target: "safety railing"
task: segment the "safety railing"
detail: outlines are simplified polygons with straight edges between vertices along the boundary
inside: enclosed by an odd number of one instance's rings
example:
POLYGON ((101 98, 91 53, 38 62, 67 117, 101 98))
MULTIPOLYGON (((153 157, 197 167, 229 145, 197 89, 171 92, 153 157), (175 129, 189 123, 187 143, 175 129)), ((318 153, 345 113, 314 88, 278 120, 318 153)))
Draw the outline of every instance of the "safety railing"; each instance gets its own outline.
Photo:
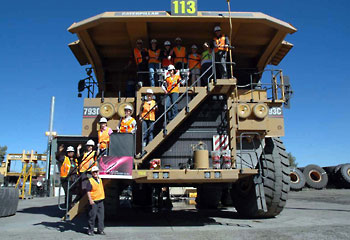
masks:
MULTIPOLYGON (((164 99, 164 110, 162 114, 152 123, 152 125, 145 130, 142 135, 142 139, 146 138, 145 137, 155 125, 157 123, 163 119, 163 135, 167 135, 166 127, 168 123, 167 119, 167 115, 169 111, 185 97, 186 101, 185 108, 187 113, 189 110, 188 103, 189 105, 189 90, 196 86, 203 79, 201 78, 207 77, 206 82, 207 91, 210 92, 209 85, 210 79, 213 79, 215 85, 217 83, 216 64, 222 64, 222 62, 215 62, 215 52, 213 48, 211 56, 211 65, 203 71, 197 79, 189 86, 188 80, 189 82, 190 69, 180 69, 180 75, 184 78, 186 90, 169 106, 167 106, 167 101, 168 100, 164 99), (208 72, 210 74, 207 76, 208 72)), ((157 69, 157 73, 159 77, 159 81, 160 85, 163 84, 166 78, 166 70, 162 69, 157 69)), ((154 107, 153 107, 141 118, 142 120, 149 115, 162 100, 161 98, 154 107)), ((141 74, 150 73, 149 71, 140 71, 136 74, 141 74)), ((225 64, 228 65, 235 65, 235 63, 226 61, 225 64)), ((181 83, 179 82, 168 92, 170 92, 181 83)), ((184 63, 182 66, 184 67, 184 63)))

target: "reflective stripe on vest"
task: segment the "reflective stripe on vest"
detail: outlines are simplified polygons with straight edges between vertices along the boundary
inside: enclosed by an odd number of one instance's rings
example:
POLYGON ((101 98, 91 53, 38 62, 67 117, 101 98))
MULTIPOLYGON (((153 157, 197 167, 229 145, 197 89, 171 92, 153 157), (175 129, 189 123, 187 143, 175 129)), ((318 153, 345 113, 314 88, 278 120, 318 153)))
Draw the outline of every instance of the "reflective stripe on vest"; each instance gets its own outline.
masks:
POLYGON ((90 171, 92 166, 97 166, 97 162, 95 162, 95 156, 96 152, 94 151, 90 152, 92 153, 84 153, 83 158, 83 160, 81 164, 80 165, 80 172, 85 172, 89 169, 90 171))
POLYGON ((132 126, 132 124, 134 120, 135 119, 131 117, 129 120, 130 121, 126 121, 124 117, 122 120, 120 126, 120 132, 123 133, 131 133, 134 128, 134 126, 132 126))
POLYGON ((152 109, 153 108, 156 104, 157 103, 153 100, 152 99, 150 103, 146 101, 144 102, 143 107, 143 111, 141 115, 144 120, 148 120, 155 121, 155 109, 152 109), (144 116, 148 113, 148 114, 145 118, 144 116), (151 112, 150 109, 151 109, 153 110, 151 112))
POLYGON ((140 50, 136 48, 134 48, 134 56, 135 62, 137 65, 141 63, 142 61, 142 55, 140 50))
POLYGON ((72 168, 73 168, 77 166, 78 164, 77 159, 74 159, 74 164, 71 164, 70 158, 66 156, 65 157, 60 170, 60 177, 62 178, 66 178, 70 172, 72 166, 72 168))
POLYGON ((100 149, 107 149, 105 148, 109 147, 109 143, 110 139, 109 134, 109 129, 111 128, 107 127, 106 128, 104 131, 99 130, 98 133, 98 141, 100 145, 100 149))
POLYGON ((196 68, 200 69, 201 65, 200 63, 201 57, 200 55, 196 53, 197 54, 193 54, 193 53, 189 55, 189 59, 188 62, 189 66, 188 66, 190 70, 194 68, 196 68))
POLYGON ((174 63, 176 64, 178 62, 182 62, 187 63, 186 55, 186 51, 185 47, 180 47, 180 49, 177 47, 175 47, 173 48, 175 55, 174 63))
POLYGON ((222 35, 219 39, 215 37, 214 39, 216 43, 217 46, 219 46, 214 49, 215 53, 219 51, 228 51, 228 48, 226 48, 223 46, 227 44, 225 42, 226 38, 225 35, 222 35))
POLYGON ((179 86, 178 82, 179 83, 181 79, 179 75, 174 75, 172 78, 171 76, 166 78, 167 86, 167 92, 170 93, 179 92, 179 86))
POLYGON ((91 192, 90 190, 91 197, 93 201, 97 201, 105 199, 105 195, 104 190, 102 179, 99 178, 99 184, 94 178, 90 178, 89 180, 91 184, 92 188, 91 192))
POLYGON ((149 56, 150 60, 149 58, 149 63, 160 63, 159 58, 158 60, 160 53, 160 49, 158 49, 155 51, 154 51, 150 49, 148 51, 149 56))

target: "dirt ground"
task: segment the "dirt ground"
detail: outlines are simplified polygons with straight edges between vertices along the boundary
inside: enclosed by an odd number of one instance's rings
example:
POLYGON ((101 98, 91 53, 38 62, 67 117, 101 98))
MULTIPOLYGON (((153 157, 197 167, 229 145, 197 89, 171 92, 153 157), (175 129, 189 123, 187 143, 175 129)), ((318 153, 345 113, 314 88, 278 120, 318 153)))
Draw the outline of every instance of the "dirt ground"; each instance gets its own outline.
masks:
POLYGON ((175 203, 173 211, 154 214, 144 209, 121 209, 118 219, 111 221, 106 221, 105 236, 96 235, 92 237, 86 235, 86 218, 84 214, 70 222, 61 222, 60 218, 63 214, 57 207, 57 198, 38 198, 30 200, 20 200, 18 211, 15 216, 0 218, 0 239, 126 239, 177 239, 199 240, 211 239, 323 239, 350 239, 350 190, 333 190, 306 190, 290 193, 287 205, 280 215, 271 219, 241 219, 233 208, 225 208, 218 210, 197 211, 193 205, 187 205, 182 202, 175 203))

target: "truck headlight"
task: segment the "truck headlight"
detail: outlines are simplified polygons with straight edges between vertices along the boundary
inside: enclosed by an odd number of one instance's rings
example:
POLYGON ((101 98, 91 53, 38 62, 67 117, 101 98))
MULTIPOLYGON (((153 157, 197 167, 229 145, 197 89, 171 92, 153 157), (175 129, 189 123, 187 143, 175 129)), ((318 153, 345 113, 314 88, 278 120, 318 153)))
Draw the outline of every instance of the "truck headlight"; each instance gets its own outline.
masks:
POLYGON ((251 115, 251 109, 249 105, 244 103, 242 103, 238 105, 237 113, 239 117, 244 119, 251 115))
POLYGON ((263 103, 260 103, 256 104, 253 108, 253 112, 256 117, 260 119, 264 119, 267 116, 268 112, 269 109, 267 105, 263 103))

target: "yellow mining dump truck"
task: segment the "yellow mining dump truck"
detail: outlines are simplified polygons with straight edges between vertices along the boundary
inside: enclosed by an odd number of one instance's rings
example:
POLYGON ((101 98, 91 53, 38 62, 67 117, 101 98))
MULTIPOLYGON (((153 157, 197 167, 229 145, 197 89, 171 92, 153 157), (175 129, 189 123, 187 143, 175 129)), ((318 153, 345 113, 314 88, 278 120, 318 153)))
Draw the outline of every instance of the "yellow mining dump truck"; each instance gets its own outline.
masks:
MULTIPOLYGON (((137 121, 137 130, 135 134, 114 132, 110 137, 110 146, 108 155, 99 159, 100 169, 107 167, 101 176, 105 179, 106 199, 105 203, 109 215, 117 211, 120 193, 125 186, 132 186, 132 205, 157 205, 159 198, 169 186, 189 186, 197 188, 197 208, 217 208, 225 194, 229 193, 235 208, 240 215, 248 217, 272 217, 278 215, 284 208, 289 190, 289 165, 285 147, 279 137, 284 136, 284 107, 288 107, 291 91, 289 80, 280 69, 270 69, 270 67, 277 66, 294 45, 284 40, 288 34, 292 34, 297 31, 292 25, 259 12, 196 12, 190 16, 181 16, 164 11, 134 12, 106 12, 71 25, 67 30, 76 35, 78 40, 68 45, 81 66, 92 65, 86 69, 88 77, 79 83, 79 92, 87 89, 89 94, 84 103, 81 140, 93 139, 97 142, 97 133, 101 117, 108 118, 108 126, 115 130, 120 119, 124 114, 123 108, 129 104, 133 109, 133 116, 137 121), (149 73, 136 68, 135 60, 132 56, 137 40, 142 39, 144 48, 149 48, 152 39, 156 39, 160 48, 164 48, 163 43, 169 40, 173 46, 175 38, 179 37, 189 53, 193 44, 198 45, 198 52, 202 52, 203 42, 212 43, 216 25, 231 40, 232 61, 228 54, 226 65, 229 73, 226 79, 218 77, 218 66, 213 48, 208 76, 202 73, 195 83, 188 81, 188 75, 191 69, 181 69, 177 72, 182 76, 183 84, 179 87, 178 114, 170 122, 165 113, 169 111, 162 85, 167 73, 166 69, 156 71, 156 83, 154 87, 138 85, 138 76, 145 73, 148 78, 149 73), (141 107, 148 89, 152 89, 158 108, 154 125, 154 138, 147 145, 142 142, 142 125, 139 120, 141 107), (130 156, 123 163, 129 166, 129 172, 114 168, 124 156, 130 156)), ((57 136, 56 140, 58 145, 66 141, 75 146, 79 143, 73 138, 57 136)), ((71 219, 78 209, 70 213, 71 219)))

